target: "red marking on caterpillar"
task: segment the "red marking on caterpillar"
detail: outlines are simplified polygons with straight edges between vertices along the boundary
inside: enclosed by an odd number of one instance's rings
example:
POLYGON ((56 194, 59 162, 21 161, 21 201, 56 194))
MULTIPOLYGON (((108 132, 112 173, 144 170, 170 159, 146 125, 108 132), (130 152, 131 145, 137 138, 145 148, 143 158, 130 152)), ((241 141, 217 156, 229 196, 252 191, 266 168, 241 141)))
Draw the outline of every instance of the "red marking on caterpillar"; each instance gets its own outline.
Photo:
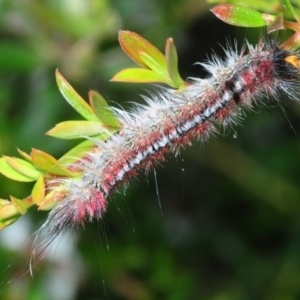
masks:
POLYGON ((57 235, 66 230, 93 218, 101 219, 106 210, 109 197, 120 185, 128 183, 132 177, 143 171, 148 171, 159 161, 166 159, 166 154, 170 152, 176 154, 194 139, 206 140, 211 134, 217 133, 220 127, 230 127, 237 124, 243 115, 243 109, 250 109, 256 104, 264 104, 272 98, 279 103, 281 94, 286 94, 291 98, 298 101, 295 90, 299 87, 299 65, 300 57, 299 52, 280 49, 275 41, 261 42, 256 46, 246 45, 239 54, 235 46, 225 50, 226 58, 224 62, 215 56, 210 62, 200 64, 207 69, 210 75, 207 79, 192 78, 189 86, 183 91, 160 89, 145 99, 147 106, 140 106, 128 113, 119 109, 113 109, 123 125, 122 129, 104 142, 100 141, 94 141, 96 146, 91 153, 87 154, 75 168, 83 169, 84 173, 80 179, 67 179, 59 182, 64 184, 66 195, 49 214, 47 220, 37 232, 33 249, 33 257, 39 248, 48 246, 57 235))

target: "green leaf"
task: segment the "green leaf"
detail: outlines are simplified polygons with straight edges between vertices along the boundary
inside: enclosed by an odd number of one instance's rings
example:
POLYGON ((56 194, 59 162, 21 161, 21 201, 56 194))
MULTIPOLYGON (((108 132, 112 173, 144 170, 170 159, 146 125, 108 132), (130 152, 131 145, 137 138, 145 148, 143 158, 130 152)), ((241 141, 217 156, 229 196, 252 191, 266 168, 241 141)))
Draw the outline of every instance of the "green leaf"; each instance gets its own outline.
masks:
POLYGON ((86 119, 90 121, 99 121, 97 117, 91 108, 78 94, 67 81, 60 73, 57 69, 56 72, 56 79, 58 87, 60 91, 69 104, 82 116, 86 119))
POLYGON ((162 69, 166 69, 166 61, 164 55, 154 46, 152 44, 136 33, 128 31, 119 31, 119 41, 122 48, 125 53, 134 61, 139 65, 144 68, 148 68, 148 66, 141 57, 140 54, 145 53, 147 54, 160 65, 162 69))
POLYGON ((156 73, 161 75, 165 77, 168 77, 168 71, 165 64, 164 66, 163 66, 151 56, 147 53, 142 51, 140 51, 139 55, 143 61, 150 69, 156 73))
POLYGON ((35 180, 33 179, 28 177, 18 172, 8 164, 6 160, 4 158, 0 158, 0 172, 5 176, 10 179, 17 181, 24 182, 30 182, 35 180))
POLYGON ((66 121, 58 124, 52 129, 45 134, 58 138, 63 139, 74 139, 81 138, 89 136, 101 135, 108 136, 117 130, 109 126, 105 126, 99 121, 95 122, 91 121, 66 121))
POLYGON ((106 126, 110 126, 114 127, 117 129, 121 128, 120 127, 120 123, 119 121, 109 107, 105 99, 98 92, 94 91, 90 91, 88 95, 90 104, 94 112, 101 122, 106 126))
POLYGON ((178 58, 176 48, 175 46, 172 38, 169 38, 166 43, 166 49, 165 51, 166 55, 166 59, 168 71, 170 77, 178 89, 179 88, 184 87, 186 84, 184 80, 183 81, 178 71, 178 58))
POLYGON ((227 23, 232 25, 244 27, 261 27, 267 25, 263 17, 263 14, 255 10, 241 6, 237 5, 229 4, 223 4, 215 7, 211 10, 218 18, 227 23))
POLYGON ((73 177, 77 175, 70 171, 57 160, 52 156, 40 150, 34 149, 33 149, 31 153, 31 157, 34 164, 40 169, 44 172, 53 174, 58 175, 73 177))
POLYGON ((133 68, 129 68, 121 71, 116 74, 111 80, 111 81, 120 82, 143 83, 151 83, 156 82, 165 83, 171 86, 173 86, 173 85, 172 81, 168 78, 165 77, 150 70, 145 69, 133 68))
POLYGON ((39 171, 35 169, 33 165, 26 161, 18 158, 5 156, 1 158, 0 159, 0 172, 5 176, 11 179, 18 181, 25 182, 29 182, 37 180, 40 175, 39 171))

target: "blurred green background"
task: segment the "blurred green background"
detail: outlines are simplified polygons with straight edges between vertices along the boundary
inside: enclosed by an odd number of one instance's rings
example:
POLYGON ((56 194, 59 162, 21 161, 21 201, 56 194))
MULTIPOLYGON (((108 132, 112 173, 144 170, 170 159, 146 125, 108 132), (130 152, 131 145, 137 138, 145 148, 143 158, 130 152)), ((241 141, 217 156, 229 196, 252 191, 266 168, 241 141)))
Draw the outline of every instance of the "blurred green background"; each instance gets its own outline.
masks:
MULTIPOLYGON (((112 196, 104 222, 87 224, 85 228, 66 235, 51 247, 50 253, 33 268, 33 278, 27 273, 33 234, 46 218, 48 212, 38 212, 34 209, 11 226, 0 232, 0 299, 8 300, 27 299, 89 300, 104 299, 204 299, 215 300, 258 299, 283 300, 300 299, 300 191, 299 184, 300 162, 300 108, 298 104, 288 101, 285 106, 288 117, 273 103, 268 110, 258 108, 243 121, 243 125, 223 136, 212 138, 205 145, 196 142, 176 158, 172 158, 157 171, 158 198, 154 174, 142 175, 127 188, 112 196)), ((140 96, 152 86, 110 83, 109 79, 118 71, 133 64, 120 49, 117 40, 118 29, 128 29, 140 34, 163 51, 167 37, 173 37, 178 48, 180 69, 183 78, 190 76, 205 76, 202 67, 193 63, 205 60, 213 51, 221 55, 228 40, 247 38, 255 44, 261 31, 243 30, 223 24, 209 13, 209 6, 202 0, 43 0, 1 0, 0 8, 0 153, 17 157, 17 147, 29 153, 32 148, 38 148, 59 157, 75 144, 70 141, 63 141, 44 136, 45 132, 61 121, 81 119, 62 98, 55 84, 54 74, 56 67, 85 99, 90 88, 97 90, 109 100, 112 105, 122 105, 127 109, 131 107, 130 102, 144 103, 140 96)), ((30 184, 15 183, 0 176, 0 197, 5 198, 10 194, 20 198, 27 196, 31 188, 30 184)))

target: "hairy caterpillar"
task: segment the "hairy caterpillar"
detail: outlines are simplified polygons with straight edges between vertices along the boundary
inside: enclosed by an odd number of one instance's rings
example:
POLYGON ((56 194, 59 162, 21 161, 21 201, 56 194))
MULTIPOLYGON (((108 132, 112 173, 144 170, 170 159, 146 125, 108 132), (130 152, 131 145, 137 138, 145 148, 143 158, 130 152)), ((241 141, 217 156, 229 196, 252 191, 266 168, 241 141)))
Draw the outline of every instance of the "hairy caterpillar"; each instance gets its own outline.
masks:
POLYGON ((138 106, 129 113, 119 109, 114 110, 122 124, 122 129, 104 142, 95 140, 96 147, 81 160, 77 167, 83 170, 83 176, 78 179, 61 179, 66 190, 65 197, 50 213, 46 221, 38 231, 35 240, 33 251, 33 256, 38 248, 46 246, 61 232, 93 218, 100 219, 106 211, 108 198, 120 185, 128 183, 130 179, 141 171, 147 171, 158 161, 165 160, 167 152, 176 154, 194 138, 205 140, 212 134, 218 133, 219 127, 233 127, 242 118, 244 110, 251 109, 255 104, 265 105, 271 98, 280 103, 281 95, 286 95, 298 102, 297 93, 300 63, 300 52, 280 49, 276 41, 261 41, 254 47, 248 44, 239 52, 236 47, 229 46, 225 53, 227 58, 223 61, 214 56, 209 62, 200 64, 211 74, 207 79, 191 78, 189 87, 181 91, 176 91, 162 88, 144 99, 148 106, 138 106))

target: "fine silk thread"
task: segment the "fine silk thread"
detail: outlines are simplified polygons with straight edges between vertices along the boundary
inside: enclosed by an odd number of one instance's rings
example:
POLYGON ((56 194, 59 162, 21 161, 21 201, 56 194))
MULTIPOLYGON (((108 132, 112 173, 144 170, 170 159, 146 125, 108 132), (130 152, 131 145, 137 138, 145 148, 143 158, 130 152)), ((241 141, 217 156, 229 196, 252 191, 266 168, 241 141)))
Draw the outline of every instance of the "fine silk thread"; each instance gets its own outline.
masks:
POLYGON ((236 47, 228 46, 225 51, 226 57, 223 61, 215 56, 209 61, 201 64, 210 74, 207 79, 191 78, 189 86, 181 92, 162 88, 144 99, 148 105, 138 106, 130 112, 118 109, 114 110, 122 124, 122 129, 105 141, 94 140, 95 148, 82 159, 78 167, 83 171, 83 176, 79 179, 68 178, 61 181, 66 189, 65 198, 50 212, 46 221, 37 232, 33 248, 33 256, 42 249, 48 246, 61 232, 95 218, 101 219, 106 210, 109 197, 121 184, 128 184, 131 178, 142 171, 148 171, 159 161, 163 161, 170 152, 176 155, 195 138, 203 141, 223 127, 228 128, 235 126, 242 118, 245 110, 250 110, 257 104, 265 106, 269 100, 273 99, 280 104, 280 98, 285 95, 299 102, 298 96, 295 91, 299 90, 300 55, 298 51, 283 50, 279 48, 277 41, 261 40, 255 47, 247 43, 240 52, 236 47))

